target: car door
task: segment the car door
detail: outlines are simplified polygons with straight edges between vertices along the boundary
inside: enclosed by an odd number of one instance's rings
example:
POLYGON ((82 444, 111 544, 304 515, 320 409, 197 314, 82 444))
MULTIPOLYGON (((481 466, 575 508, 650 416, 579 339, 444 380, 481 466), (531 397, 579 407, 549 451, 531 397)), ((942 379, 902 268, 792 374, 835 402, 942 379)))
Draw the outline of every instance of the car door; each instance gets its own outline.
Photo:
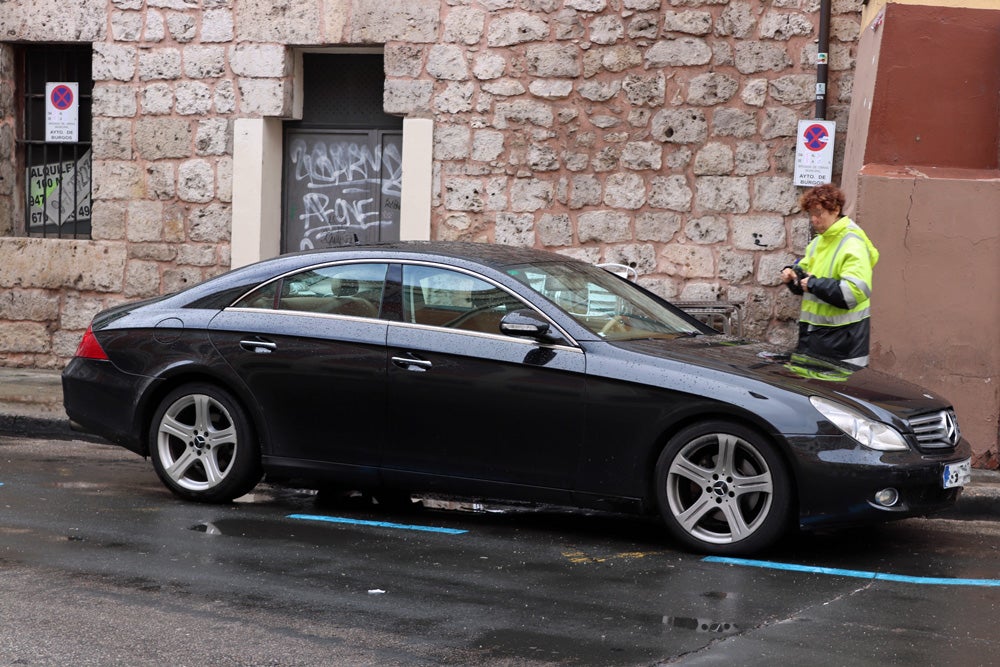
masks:
POLYGON ((341 472, 353 479, 358 475, 376 480, 379 449, 386 437, 385 391, 386 363, 385 341, 387 325, 379 316, 387 263, 353 263, 317 267, 284 277, 258 289, 218 315, 211 324, 211 340, 254 397, 267 429, 269 464, 341 472))
POLYGON ((383 473, 390 481, 461 493, 488 493, 493 484, 502 486, 508 496, 516 494, 516 485, 569 490, 583 433, 584 354, 569 342, 543 345, 532 339, 500 334, 499 323, 504 314, 528 305, 493 282, 467 272, 434 265, 406 264, 402 265, 402 322, 390 324, 388 334, 388 395, 389 433, 384 447, 383 473))

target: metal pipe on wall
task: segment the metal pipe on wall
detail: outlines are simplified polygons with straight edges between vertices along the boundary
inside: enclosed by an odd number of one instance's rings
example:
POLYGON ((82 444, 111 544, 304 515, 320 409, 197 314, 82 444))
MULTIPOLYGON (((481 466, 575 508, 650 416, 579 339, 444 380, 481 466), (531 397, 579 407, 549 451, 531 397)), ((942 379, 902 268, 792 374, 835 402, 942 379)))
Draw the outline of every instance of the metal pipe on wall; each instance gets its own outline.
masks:
POLYGON ((832 0, 821 0, 820 9, 820 19, 817 58, 817 69, 815 118, 825 120, 827 111, 826 96, 828 77, 829 49, 829 32, 832 0))

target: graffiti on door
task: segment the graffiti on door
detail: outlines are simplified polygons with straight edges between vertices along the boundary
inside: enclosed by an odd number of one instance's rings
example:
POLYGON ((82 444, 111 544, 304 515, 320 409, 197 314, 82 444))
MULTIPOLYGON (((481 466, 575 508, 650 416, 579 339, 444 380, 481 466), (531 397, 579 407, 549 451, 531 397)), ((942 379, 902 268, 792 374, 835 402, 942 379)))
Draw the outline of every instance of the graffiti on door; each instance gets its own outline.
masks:
POLYGON ((398 238, 401 180, 401 135, 382 133, 318 133, 295 136, 288 142, 285 163, 285 221, 286 251, 302 250, 354 243, 374 242, 398 238))

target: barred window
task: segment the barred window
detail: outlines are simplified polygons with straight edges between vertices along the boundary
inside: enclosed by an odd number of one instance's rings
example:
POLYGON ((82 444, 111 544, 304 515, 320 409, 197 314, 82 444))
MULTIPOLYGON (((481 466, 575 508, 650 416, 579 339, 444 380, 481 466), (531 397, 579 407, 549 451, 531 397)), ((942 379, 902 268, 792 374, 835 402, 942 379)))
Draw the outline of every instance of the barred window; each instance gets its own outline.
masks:
POLYGON ((21 112, 18 148, 25 195, 23 225, 18 231, 32 237, 91 238, 91 136, 92 92, 91 49, 89 45, 31 45, 21 49, 18 65, 21 95, 21 112))

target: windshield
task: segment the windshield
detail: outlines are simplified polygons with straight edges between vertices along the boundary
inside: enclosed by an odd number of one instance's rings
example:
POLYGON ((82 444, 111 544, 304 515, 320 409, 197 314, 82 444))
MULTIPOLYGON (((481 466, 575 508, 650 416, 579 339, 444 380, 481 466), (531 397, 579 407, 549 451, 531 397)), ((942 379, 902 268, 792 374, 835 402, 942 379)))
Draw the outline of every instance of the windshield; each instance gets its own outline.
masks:
POLYGON ((609 340, 629 340, 699 335, 707 331, 629 282, 599 267, 585 264, 544 263, 518 265, 508 269, 508 274, 556 304, 594 334, 609 340))

